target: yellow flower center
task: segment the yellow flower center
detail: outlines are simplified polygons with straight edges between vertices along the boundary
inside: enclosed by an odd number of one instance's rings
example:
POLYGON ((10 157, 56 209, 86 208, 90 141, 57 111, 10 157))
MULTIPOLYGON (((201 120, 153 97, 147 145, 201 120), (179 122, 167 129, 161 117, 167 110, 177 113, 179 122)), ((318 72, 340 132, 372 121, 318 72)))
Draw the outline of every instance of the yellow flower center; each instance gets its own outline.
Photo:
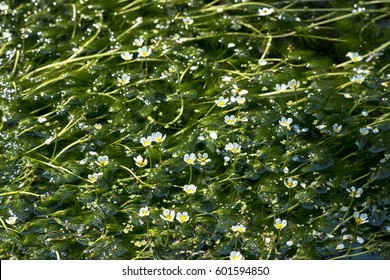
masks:
POLYGON ((283 225, 281 224, 277 224, 275 225, 276 229, 281 230, 283 227, 283 225))

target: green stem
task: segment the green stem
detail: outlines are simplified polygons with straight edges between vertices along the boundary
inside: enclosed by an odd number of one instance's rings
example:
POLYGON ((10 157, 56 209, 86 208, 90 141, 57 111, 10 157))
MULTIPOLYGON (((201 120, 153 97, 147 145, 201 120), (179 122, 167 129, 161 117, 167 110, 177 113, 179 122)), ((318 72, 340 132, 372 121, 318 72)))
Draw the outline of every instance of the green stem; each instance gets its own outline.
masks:
POLYGON ((350 251, 352 250, 353 243, 356 239, 357 231, 359 225, 356 225, 356 226, 352 240, 351 240, 349 248, 346 255, 348 256, 350 255, 350 251))
POLYGON ((348 214, 352 206, 354 199, 354 198, 353 196, 349 206, 348 207, 348 208, 345 213, 343 217, 342 222, 344 221, 348 214))
POLYGON ((169 228, 170 230, 169 221, 167 224, 167 235, 165 245, 167 245, 169 241, 169 228))
POLYGON ((189 165, 190 169, 190 174, 189 183, 188 183, 190 186, 192 179, 192 165, 189 165))

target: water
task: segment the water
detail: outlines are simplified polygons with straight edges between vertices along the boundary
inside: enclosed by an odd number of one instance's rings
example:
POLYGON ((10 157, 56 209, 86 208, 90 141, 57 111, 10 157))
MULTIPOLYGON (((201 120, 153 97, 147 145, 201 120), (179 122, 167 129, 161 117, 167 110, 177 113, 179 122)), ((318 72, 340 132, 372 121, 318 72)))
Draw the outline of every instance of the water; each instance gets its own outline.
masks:
POLYGON ((233 257, 253 259, 389 259, 389 233, 389 128, 389 33, 387 1, 357 3, 353 1, 251 1, 109 1, 61 1, 1 1, 0 100, 1 107, 0 140, 0 258, 8 259, 228 259, 233 257))

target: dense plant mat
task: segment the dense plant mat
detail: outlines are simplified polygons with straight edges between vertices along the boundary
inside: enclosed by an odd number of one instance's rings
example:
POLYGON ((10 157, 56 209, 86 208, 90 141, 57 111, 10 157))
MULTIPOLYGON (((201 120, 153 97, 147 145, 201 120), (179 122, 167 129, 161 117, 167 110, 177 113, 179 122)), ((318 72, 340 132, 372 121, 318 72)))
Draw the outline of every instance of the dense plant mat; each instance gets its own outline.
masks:
POLYGON ((0 259, 389 259, 390 124, 389 66, 390 10, 387 0, 359 1, 233 1, 93 0, 24 1, 10 0, 0 2, 1 30, 0 67, 0 259))

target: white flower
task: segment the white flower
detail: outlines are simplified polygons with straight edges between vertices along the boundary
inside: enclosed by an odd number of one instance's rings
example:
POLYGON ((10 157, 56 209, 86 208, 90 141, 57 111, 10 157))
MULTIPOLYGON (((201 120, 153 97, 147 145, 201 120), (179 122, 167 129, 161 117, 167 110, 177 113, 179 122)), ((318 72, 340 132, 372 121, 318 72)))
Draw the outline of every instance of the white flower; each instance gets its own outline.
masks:
POLYGON ((356 211, 355 213, 354 211, 354 215, 355 221, 358 225, 368 222, 367 218, 368 218, 367 214, 363 213, 364 214, 358 214, 360 213, 356 211))
POLYGON ((151 52, 151 49, 146 47, 147 46, 144 46, 138 49, 139 57, 141 57, 145 58, 149 56, 150 56, 151 52))
POLYGON ((175 216, 175 211, 173 210, 165 209, 163 212, 163 214, 160 214, 160 217, 164 220, 170 222, 172 222, 174 220, 175 216))
POLYGON ((102 125, 100 124, 95 124, 94 127, 95 129, 100 130, 102 127, 102 125))
POLYGON ((232 226, 231 228, 233 232, 242 233, 244 233, 246 231, 246 227, 241 224, 237 224, 239 225, 232 226))
POLYGON ((258 63, 260 66, 264 66, 267 65, 268 62, 264 59, 260 59, 259 58, 258 63))
POLYGON ((103 167, 107 165, 109 161, 109 160, 108 156, 99 156, 97 160, 97 164, 101 167, 103 167))
POLYGON ((236 46, 235 43, 229 43, 227 47, 230 48, 234 48, 236 46))
POLYGON ((162 135, 162 133, 158 132, 154 133, 152 133, 151 137, 152 141, 155 141, 157 143, 161 143, 165 140, 166 136, 167 135, 162 135))
POLYGON ((352 82, 356 83, 361 84, 363 83, 365 79, 364 76, 360 75, 355 75, 357 76, 352 76, 354 77, 350 78, 351 82, 352 82))
POLYGON ((194 194, 196 192, 197 188, 194 184, 189 184, 191 185, 184 185, 184 186, 183 190, 188 194, 194 194))
POLYGON ((38 117, 38 121, 39 123, 43 123, 47 121, 47 119, 46 118, 41 116, 42 117, 38 117))
POLYGON ((133 158, 135 162, 136 165, 141 168, 145 167, 147 165, 148 161, 147 159, 142 159, 144 158, 140 155, 137 155, 139 156, 133 158))
POLYGON ((341 243, 336 246, 336 250, 341 250, 345 248, 345 245, 341 243))
POLYGON ((294 179, 290 177, 286 180, 288 181, 284 180, 284 185, 288 188, 293 188, 297 186, 298 182, 297 180, 292 180, 294 179))
POLYGON ((230 254, 230 260, 243 260, 243 256, 242 255, 239 251, 232 251, 230 254))
POLYGON ((289 81, 287 85, 290 89, 297 90, 295 89, 299 88, 300 84, 300 82, 295 80, 296 79, 293 79, 289 81))
POLYGON ((216 140, 218 137, 217 133, 215 131, 211 131, 209 134, 210 138, 214 140, 216 140))
POLYGON ((352 98, 351 94, 347 93, 346 94, 345 92, 344 97, 349 99, 352 98))
POLYGON ((282 126, 288 128, 286 129, 290 129, 290 125, 292 122, 293 121, 292 118, 285 119, 287 118, 283 117, 279 120, 279 124, 282 126))
POLYGON ((356 240, 359 244, 363 244, 364 243, 364 239, 358 236, 357 236, 356 240))
POLYGON ((185 17, 187 18, 183 18, 183 23, 187 26, 193 24, 194 20, 189 17, 185 17))
POLYGON ((47 145, 51 144, 51 143, 54 138, 52 137, 50 137, 43 142, 47 145))
POLYGON ((368 111, 364 110, 360 113, 364 116, 367 117, 368 115, 368 111))
POLYGON ((3 3, 1 3, 0 6, 0 10, 3 11, 7 11, 9 8, 9 6, 3 3))
POLYGON ((185 154, 184 157, 184 161, 188 164, 192 165, 195 164, 196 159, 196 155, 193 153, 192 152, 189 156, 189 154, 185 154))
POLYGON ((123 86, 129 83, 130 79, 130 76, 127 74, 122 74, 122 76, 117 78, 118 84, 118 86, 123 86))
POLYGON ((99 173, 95 173, 91 174, 88 175, 88 181, 91 183, 95 183, 97 180, 102 174, 100 171, 99 173))
POLYGON ((225 145, 225 150, 228 151, 229 151, 235 154, 236 153, 240 153, 241 150, 241 146, 236 143, 229 143, 225 145))
POLYGON ((275 90, 281 92, 286 90, 287 89, 287 85, 285 84, 283 84, 279 85, 281 84, 276 84, 276 86, 274 88, 275 90))
POLYGON ((348 57, 354 62, 361 61, 363 59, 362 56, 361 56, 356 52, 349 52, 345 55, 348 57))
POLYGON ((184 213, 178 212, 176 216, 176 219, 181 223, 187 222, 189 220, 189 216, 187 212, 182 212, 184 213))
POLYGON ((337 123, 335 124, 333 124, 332 127, 335 132, 339 133, 341 131, 342 127, 342 125, 338 125, 337 123))
POLYGON ((266 16, 271 15, 274 11, 274 9, 272 8, 261 8, 263 9, 258 9, 259 16, 266 16))
POLYGON ((293 245, 293 241, 290 240, 286 242, 286 245, 290 247, 293 245))
POLYGON ((248 91, 244 89, 239 88, 237 85, 233 84, 232 87, 233 85, 233 89, 231 91, 233 94, 244 95, 248 93, 248 91))
POLYGON ((135 39, 133 43, 133 45, 140 47, 143 45, 144 41, 144 39, 142 38, 138 38, 140 39, 135 39))
POLYGON ((366 135, 370 132, 369 131, 368 129, 364 127, 365 128, 360 128, 359 131, 361 135, 366 135))
POLYGON ((227 98, 221 97, 217 100, 215 100, 215 104, 219 107, 224 108, 222 107, 226 107, 229 101, 229 99, 227 98))
POLYGON ((274 225, 276 229, 281 230, 287 225, 287 221, 286 220, 282 220, 279 218, 277 218, 274 225))
POLYGON ((200 165, 204 165, 212 160, 208 158, 208 154, 206 153, 199 153, 198 156, 198 160, 200 164, 200 165))
POLYGON ((149 211, 148 207, 141 207, 139 211, 139 216, 142 217, 148 216, 150 215, 150 211, 149 211))
POLYGON ((245 97, 239 96, 235 97, 233 95, 230 99, 232 103, 235 103, 236 102, 240 105, 244 104, 246 100, 245 97))
POLYGON ((235 116, 233 115, 229 116, 225 116, 224 118, 224 122, 229 125, 233 125, 236 121, 237 120, 235 116))
POLYGON ((126 52, 122 54, 121 53, 121 58, 125 60, 125 61, 129 61, 129 60, 133 59, 133 54, 128 53, 130 52, 126 52))
POLYGON ((151 146, 153 140, 151 136, 146 137, 148 138, 143 137, 140 139, 140 143, 145 147, 151 146))
POLYGON ((18 218, 16 216, 12 216, 10 217, 5 220, 7 224, 12 225, 14 225, 16 222, 18 218))
POLYGON ((228 82, 232 81, 233 78, 230 76, 224 75, 222 78, 222 82, 228 82))
POLYGON ((353 186, 352 185, 351 189, 346 188, 348 189, 346 189, 349 194, 349 196, 357 198, 361 197, 362 192, 363 194, 363 190, 364 189, 360 188, 356 190, 357 189, 353 186))

